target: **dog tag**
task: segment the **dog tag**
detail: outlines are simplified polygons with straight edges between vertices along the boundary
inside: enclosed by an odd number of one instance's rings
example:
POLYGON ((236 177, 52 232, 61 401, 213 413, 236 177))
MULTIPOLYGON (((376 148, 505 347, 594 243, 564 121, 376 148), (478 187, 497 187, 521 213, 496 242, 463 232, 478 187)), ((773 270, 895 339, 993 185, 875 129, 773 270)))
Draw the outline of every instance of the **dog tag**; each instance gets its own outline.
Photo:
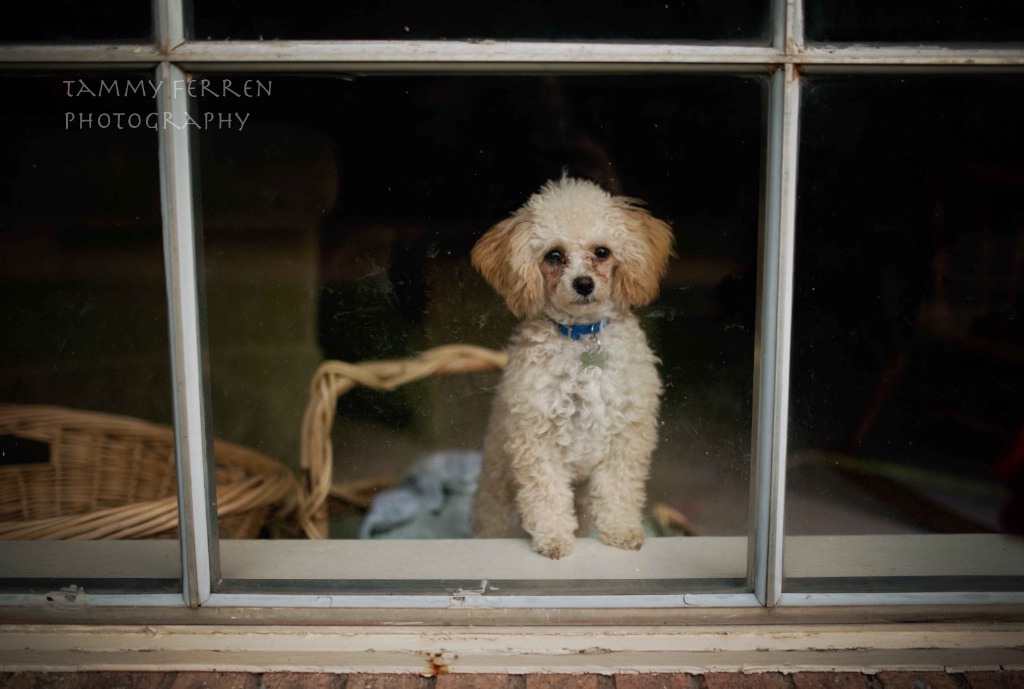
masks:
POLYGON ((588 351, 584 351, 580 356, 581 366, 584 368, 594 368, 594 367, 602 369, 605 367, 605 354, 601 351, 592 352, 588 351))

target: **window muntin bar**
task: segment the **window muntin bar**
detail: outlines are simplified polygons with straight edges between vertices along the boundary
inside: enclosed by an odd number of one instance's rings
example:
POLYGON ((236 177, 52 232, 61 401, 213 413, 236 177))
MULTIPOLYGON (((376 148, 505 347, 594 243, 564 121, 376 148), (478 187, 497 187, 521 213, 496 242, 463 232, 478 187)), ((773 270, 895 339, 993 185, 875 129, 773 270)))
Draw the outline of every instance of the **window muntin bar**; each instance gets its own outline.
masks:
MULTIPOLYGON (((216 495, 214 490, 212 453, 206 408, 205 375, 201 354, 203 343, 199 274, 201 262, 193 211, 194 184, 188 130, 174 126, 160 129, 161 197, 165 228, 165 253, 170 309, 171 349, 174 383, 176 452, 179 472, 179 504, 182 527, 182 561, 186 601, 192 606, 200 605, 209 595, 217 569, 216 495)), ((156 72, 157 82, 165 85, 158 95, 159 112, 169 116, 172 122, 185 122, 189 110, 187 92, 180 92, 171 85, 185 82, 185 74, 174 65, 163 62, 156 72)))
POLYGON ((374 71, 395 73, 481 71, 522 71, 525 66, 547 71, 589 70, 593 72, 666 70, 710 72, 764 72, 786 63, 799 64, 802 69, 887 70, 894 72, 928 69, 935 71, 979 70, 1024 67, 1024 49, 949 45, 898 47, 888 45, 816 46, 783 49, 729 45, 658 45, 603 43, 455 42, 451 41, 335 42, 225 42, 211 43, 188 41, 162 52, 150 44, 0 45, 0 66, 8 70, 47 66, 74 67, 81 70, 118 68, 127 63, 146 67, 165 57, 196 71, 329 73, 374 71))
POLYGON ((181 0, 152 0, 155 29, 155 41, 157 49, 166 53, 186 41, 186 24, 185 7, 186 3, 181 0))
POLYGON ((756 458, 752 479, 753 521, 751 527, 753 538, 751 560, 755 594, 764 605, 773 606, 781 594, 782 552, 782 531, 785 489, 785 448, 788 423, 789 348, 792 290, 792 252, 794 229, 797 138, 799 123, 799 80, 791 65, 774 73, 770 93, 767 156, 767 193, 761 254, 762 272, 759 288, 758 363, 754 431, 756 458))

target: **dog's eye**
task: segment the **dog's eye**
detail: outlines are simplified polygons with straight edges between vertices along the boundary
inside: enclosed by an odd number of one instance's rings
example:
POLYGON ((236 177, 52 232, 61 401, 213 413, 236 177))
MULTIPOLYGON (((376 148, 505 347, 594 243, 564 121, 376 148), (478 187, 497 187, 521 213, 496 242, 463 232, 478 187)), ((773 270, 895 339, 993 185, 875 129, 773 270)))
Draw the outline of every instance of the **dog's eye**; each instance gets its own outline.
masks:
POLYGON ((548 263, 552 265, 557 265, 562 263, 563 257, 562 252, 558 249, 549 251, 545 256, 544 260, 548 263))
POLYGON ((596 258, 602 261, 608 259, 611 255, 611 250, 605 247, 599 247, 594 250, 594 254, 596 258))

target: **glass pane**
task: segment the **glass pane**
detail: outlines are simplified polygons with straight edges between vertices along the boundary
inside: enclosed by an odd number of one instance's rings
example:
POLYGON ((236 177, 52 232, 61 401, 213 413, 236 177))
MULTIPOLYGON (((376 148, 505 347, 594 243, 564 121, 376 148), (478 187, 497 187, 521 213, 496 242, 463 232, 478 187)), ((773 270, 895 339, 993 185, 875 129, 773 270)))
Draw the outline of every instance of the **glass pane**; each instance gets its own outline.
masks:
POLYGON ((790 448, 786 513, 788 590, 826 590, 848 584, 857 590, 1021 588, 1024 571, 1020 542, 1000 535, 1024 533, 1022 426, 1024 419, 1024 349, 1019 288, 1024 259, 1024 140, 1019 124, 1024 113, 1024 81, 1018 76, 808 78, 803 95, 794 307, 790 448), (829 542, 850 558, 846 582, 815 580, 815 568, 831 555, 829 542), (875 535, 869 539, 807 541, 795 537, 823 534, 838 536, 875 535))
POLYGON ((198 0, 194 1, 195 37, 200 40, 373 39, 423 40, 428 39, 501 39, 582 40, 625 39, 659 41, 670 40, 707 40, 767 43, 769 4, 766 0, 732 0, 715 3, 691 3, 661 0, 637 2, 607 0, 577 4, 525 0, 521 2, 484 3, 455 0, 439 5, 406 0, 383 3, 369 0, 330 4, 303 2, 285 5, 269 2, 243 3, 236 0, 198 0))
MULTIPOLYGON (((747 529, 755 287, 765 80, 733 77, 509 77, 320 79, 252 76, 250 91, 263 93, 227 108, 217 98, 200 98, 203 212, 213 411, 216 433, 297 467, 301 445, 324 441, 332 449, 336 496, 329 501, 331 537, 389 539, 468 537, 469 505, 498 372, 435 376, 387 392, 356 388, 326 410, 332 424, 302 437, 302 422, 315 369, 322 359, 359 363, 383 359, 407 359, 450 343, 504 349, 517 322, 500 297, 469 264, 470 249, 483 233, 523 204, 546 181, 568 174, 595 180, 614 192, 645 199, 652 214, 673 224, 679 258, 672 260, 658 300, 638 312, 664 379, 660 437, 648 486, 649 534, 733 536, 744 546, 747 529), (415 480, 444 486, 442 504, 429 510, 415 480), (410 519, 396 519, 387 509, 409 512, 410 519)), ((277 535, 298 535, 298 524, 285 520, 277 535)), ((744 586, 742 558, 730 586, 744 586)), ((206 75, 212 89, 224 80, 206 75)))
POLYGON ((18 6, 18 13, 0 24, 0 42, 15 43, 100 42, 142 42, 150 39, 152 29, 151 18, 151 2, 120 2, 116 0, 101 0, 85 3, 63 0, 56 3, 23 3, 18 6))
POLYGON ((0 154, 0 327, 0 435, 0 539, 175 539, 168 552, 177 552, 176 476, 174 472, 169 353, 156 134, 143 124, 154 109, 152 94, 118 98, 100 94, 101 84, 149 83, 149 74, 99 75, 3 76, 3 92, 17 95, 17 107, 4 108, 0 115, 3 130, 12 134, 0 154))
POLYGON ((957 0, 903 0, 897 3, 881 3, 874 0, 855 0, 851 2, 830 2, 823 0, 807 0, 804 5, 806 37, 809 41, 828 42, 923 42, 927 43, 948 42, 1021 42, 1024 38, 1024 4, 1010 0, 987 0, 980 2, 961 2, 957 0))

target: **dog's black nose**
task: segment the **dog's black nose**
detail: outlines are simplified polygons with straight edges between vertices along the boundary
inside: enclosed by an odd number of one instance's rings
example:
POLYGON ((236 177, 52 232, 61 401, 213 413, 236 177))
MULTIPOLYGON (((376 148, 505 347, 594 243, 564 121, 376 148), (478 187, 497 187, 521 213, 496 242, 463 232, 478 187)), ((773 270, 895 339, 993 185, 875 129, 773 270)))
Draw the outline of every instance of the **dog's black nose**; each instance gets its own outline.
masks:
POLYGON ((572 285, 575 291, 582 296, 586 296, 592 293, 595 287, 593 278, 586 276, 581 276, 574 279, 572 285))

